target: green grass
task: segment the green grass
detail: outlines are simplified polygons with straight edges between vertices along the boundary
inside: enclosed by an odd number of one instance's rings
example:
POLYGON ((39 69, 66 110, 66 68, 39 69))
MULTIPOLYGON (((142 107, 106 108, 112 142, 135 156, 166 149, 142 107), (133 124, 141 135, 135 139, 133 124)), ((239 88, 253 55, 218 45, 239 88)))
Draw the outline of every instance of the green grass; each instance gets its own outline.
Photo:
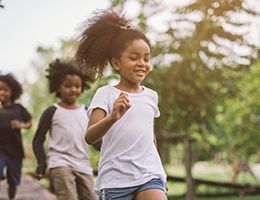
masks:
MULTIPOLYGON (((250 196, 246 197, 227 197, 223 198, 225 197, 213 198, 196 198, 196 200, 259 200, 260 198, 260 196, 250 196)), ((169 197, 169 200, 185 200, 185 198, 179 198, 173 197, 169 197)))
MULTIPOLYGON (((231 175, 229 171, 223 170, 219 170, 215 171, 211 169, 202 172, 200 172, 194 170, 193 173, 193 177, 201 179, 226 182, 230 180, 231 175)), ((176 198, 179 196, 184 196, 186 192, 186 187, 185 183, 171 182, 170 181, 167 183, 168 187, 168 192, 169 200, 183 200, 186 198, 176 198)), ((232 192, 232 189, 216 187, 208 186, 204 185, 200 185, 197 189, 197 192, 201 194, 209 194, 207 193, 214 194, 218 193, 217 194, 221 193, 232 192)), ((249 196, 237 197, 239 196, 231 197, 217 197, 219 198, 207 197, 208 198, 197 197, 197 200, 252 200, 260 200, 260 195, 256 196, 249 196)), ((237 183, 249 184, 260 185, 260 179, 255 179, 248 174, 244 173, 239 175, 237 179, 237 183)), ((166 166, 165 168, 168 174, 169 174, 180 177, 185 177, 185 172, 183 167, 181 166, 166 166)))

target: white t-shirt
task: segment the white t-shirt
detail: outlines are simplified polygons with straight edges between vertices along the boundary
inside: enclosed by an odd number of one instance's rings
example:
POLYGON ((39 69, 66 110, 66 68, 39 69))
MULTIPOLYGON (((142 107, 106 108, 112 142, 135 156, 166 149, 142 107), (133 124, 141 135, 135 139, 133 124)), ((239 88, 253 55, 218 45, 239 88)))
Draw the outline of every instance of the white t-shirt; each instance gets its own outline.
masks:
MULTIPOLYGON (((129 109, 109 130, 104 136, 100 154, 100 157, 98 171, 98 175, 95 186, 95 190, 98 191, 105 188, 119 188, 135 186, 142 184, 153 178, 160 178, 166 182, 166 174, 163 168, 158 152, 154 143, 154 117, 158 117, 160 115, 159 110, 157 105, 158 101, 158 97, 156 92, 143 86, 143 91, 139 93, 127 93, 132 106, 129 109)), ((104 86, 99 88, 93 98, 87 113, 89 117, 94 108, 100 108, 106 111, 108 115, 111 113, 114 101, 119 95, 121 91, 113 86, 104 86)))
POLYGON ((93 170, 90 163, 88 144, 85 142, 84 137, 86 132, 88 121, 87 113, 83 104, 79 108, 71 110, 72 109, 66 109, 56 104, 53 105, 57 108, 52 119, 52 124, 50 132, 50 136, 48 140, 48 168, 52 168, 64 166, 70 167, 76 171, 87 174, 92 174, 93 170))

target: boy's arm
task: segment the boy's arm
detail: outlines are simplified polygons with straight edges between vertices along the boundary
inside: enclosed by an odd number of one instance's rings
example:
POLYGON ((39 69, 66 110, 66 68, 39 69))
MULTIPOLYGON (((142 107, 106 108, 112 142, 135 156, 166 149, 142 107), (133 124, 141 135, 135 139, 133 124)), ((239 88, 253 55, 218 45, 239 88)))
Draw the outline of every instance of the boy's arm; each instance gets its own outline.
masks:
POLYGON ((46 138, 46 135, 49 129, 50 129, 52 118, 56 109, 54 106, 52 106, 45 110, 40 119, 37 130, 33 139, 32 145, 33 147, 33 151, 36 157, 38 165, 36 171, 40 179, 40 176, 44 175, 47 167, 46 160, 46 156, 44 146, 44 142, 46 138))

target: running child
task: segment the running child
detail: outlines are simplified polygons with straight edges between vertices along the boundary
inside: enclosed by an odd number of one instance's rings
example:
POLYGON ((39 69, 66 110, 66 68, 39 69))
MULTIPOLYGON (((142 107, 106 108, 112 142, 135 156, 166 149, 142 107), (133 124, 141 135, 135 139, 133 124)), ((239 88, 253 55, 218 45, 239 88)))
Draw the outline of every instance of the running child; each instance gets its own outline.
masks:
POLYGON ((151 70, 150 60, 151 54, 151 46, 147 37, 140 31, 132 27, 127 19, 123 16, 111 10, 102 10, 95 13, 95 16, 89 20, 87 26, 85 26, 80 36, 76 54, 77 60, 84 64, 85 71, 96 71, 101 78, 104 70, 109 63, 120 76, 120 81, 115 85, 107 85, 98 89, 95 94, 88 110, 89 122, 86 134, 85 139, 88 144, 92 144, 98 141, 102 138, 103 143, 101 147, 100 158, 98 169, 98 175, 95 186, 95 189, 102 200, 166 200, 166 174, 164 170, 155 144, 154 125, 154 118, 160 115, 158 107, 158 97, 156 92, 142 85, 142 82, 151 70))
POLYGON ((59 101, 48 107, 43 113, 40 119, 36 133, 33 140, 33 150, 37 159, 38 165, 36 172, 40 179, 46 172, 46 168, 49 170, 50 180, 52 188, 57 196, 59 200, 96 200, 97 198, 93 190, 93 170, 91 166, 89 154, 89 147, 84 140, 84 136, 87 126, 88 119, 85 106, 77 103, 77 99, 88 86, 88 82, 90 78, 82 74, 76 62, 61 62, 60 60, 56 60, 49 65, 47 78, 49 82, 49 92, 54 93, 58 97, 59 101), (47 159, 45 154, 44 143, 46 139, 47 132, 49 132, 48 140, 47 159))
POLYGON ((12 74, 7 74, 5 75, 0 75, 0 183, 6 176, 8 185, 8 196, 10 200, 15 198, 17 192, 17 188, 20 183, 22 167, 22 160, 24 157, 24 147, 23 149, 21 130, 24 129, 28 129, 32 126, 31 120, 31 116, 24 106, 18 103, 14 102, 19 99, 22 93, 22 85, 16 80, 12 74), (4 173, 6 168, 6 174, 4 173))

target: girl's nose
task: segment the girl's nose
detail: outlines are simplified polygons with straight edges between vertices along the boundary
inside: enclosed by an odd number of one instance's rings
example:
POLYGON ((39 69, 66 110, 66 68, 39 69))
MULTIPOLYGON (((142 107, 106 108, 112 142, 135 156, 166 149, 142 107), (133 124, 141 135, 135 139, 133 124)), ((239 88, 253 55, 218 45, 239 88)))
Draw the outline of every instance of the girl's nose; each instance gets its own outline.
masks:
POLYGON ((141 66, 145 66, 146 65, 146 61, 145 63, 144 59, 139 59, 138 61, 138 65, 141 66))

